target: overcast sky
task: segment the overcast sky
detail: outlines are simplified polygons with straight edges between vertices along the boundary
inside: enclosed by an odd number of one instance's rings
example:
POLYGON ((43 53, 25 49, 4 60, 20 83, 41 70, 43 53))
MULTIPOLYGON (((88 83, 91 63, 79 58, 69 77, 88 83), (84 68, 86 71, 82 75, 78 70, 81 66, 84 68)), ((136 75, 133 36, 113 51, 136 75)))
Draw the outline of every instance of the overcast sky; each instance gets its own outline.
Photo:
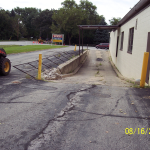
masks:
MULTIPOLYGON (((97 6, 97 11, 99 15, 103 15, 106 19, 106 21, 109 25, 109 20, 113 17, 119 17, 123 18, 132 7, 140 1, 138 0, 88 0, 91 2, 95 5, 97 6)), ((47 9, 57 9, 61 8, 61 2, 65 1, 63 0, 2 0, 1 1, 0 7, 1 7, 6 10, 10 10, 16 7, 22 7, 20 8, 31 7, 38 8, 42 10, 47 9)), ((78 5, 80 2, 80 0, 75 0, 78 5)))

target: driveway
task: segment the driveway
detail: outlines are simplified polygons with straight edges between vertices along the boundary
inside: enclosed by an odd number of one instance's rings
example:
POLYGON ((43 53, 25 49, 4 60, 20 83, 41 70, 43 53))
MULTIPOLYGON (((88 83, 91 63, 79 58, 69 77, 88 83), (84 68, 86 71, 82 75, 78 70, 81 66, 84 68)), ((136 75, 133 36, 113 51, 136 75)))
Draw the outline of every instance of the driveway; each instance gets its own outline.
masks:
POLYGON ((117 75, 113 69, 109 61, 109 57, 108 53, 110 53, 106 50, 96 50, 95 48, 91 48, 91 49, 89 52, 89 56, 86 61, 82 67, 83 68, 79 70, 78 73, 73 76, 63 79, 65 80, 60 80, 60 82, 67 83, 78 83, 102 85, 114 86, 129 87, 134 85, 132 84, 127 82, 117 77, 117 75))
POLYGON ((0 150, 5 150, 9 149, 14 150, 81 150, 126 150, 130 149, 135 150, 140 149, 145 150, 149 149, 150 145, 149 141, 150 139, 149 135, 150 129, 150 89, 144 89, 130 88, 131 84, 126 83, 118 78, 108 62, 107 52, 90 48, 90 53, 89 58, 80 70, 75 76, 54 82, 46 82, 23 78, 16 82, 8 82, 6 81, 0 82, 0 150), (102 62, 101 59, 96 59, 102 56, 102 62))

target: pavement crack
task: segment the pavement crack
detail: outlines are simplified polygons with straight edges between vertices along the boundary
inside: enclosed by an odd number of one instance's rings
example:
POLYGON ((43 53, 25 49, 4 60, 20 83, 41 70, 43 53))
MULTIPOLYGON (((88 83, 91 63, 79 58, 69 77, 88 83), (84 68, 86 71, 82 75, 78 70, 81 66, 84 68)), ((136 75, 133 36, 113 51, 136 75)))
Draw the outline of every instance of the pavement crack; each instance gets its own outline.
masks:
POLYGON ((22 96, 17 96, 15 97, 10 99, 7 103, 12 103, 10 102, 18 98, 26 97, 28 95, 20 95, 22 96))
POLYGON ((109 114, 112 114, 114 110, 118 107, 119 101, 124 97, 119 98, 116 102, 115 107, 111 110, 109 114))
MULTIPOLYGON (((89 120, 98 119, 104 117, 117 117, 126 118, 130 118, 135 119, 133 118, 137 119, 148 120, 150 120, 150 117, 144 117, 138 116, 140 117, 133 116, 129 116, 117 115, 113 115, 109 113, 107 114, 102 114, 93 112, 89 112, 77 109, 72 109, 75 111, 77 111, 85 113, 94 115, 101 116, 101 117, 96 118, 86 119, 84 120, 89 120)), ((61 121, 85 121, 83 120, 58 120, 61 121)))
POLYGON ((39 137, 39 135, 43 135, 44 130, 47 128, 50 123, 51 122, 55 120, 53 119, 52 119, 48 121, 44 128, 43 128, 37 133, 31 137, 29 141, 25 144, 24 149, 24 150, 28 150, 29 147, 32 141, 39 137))
MULTIPOLYGON (((96 87, 96 85, 91 85, 93 86, 85 85, 88 87, 83 87, 83 88, 75 92, 70 92, 67 96, 67 97, 69 101, 64 109, 61 110, 52 120, 48 121, 48 122, 44 128, 39 132, 33 136, 29 142, 25 145, 25 150, 31 150, 40 148, 42 144, 43 144, 50 141, 52 142, 53 141, 53 137, 57 136, 55 132, 59 130, 59 128, 62 128, 64 124, 59 121, 59 119, 64 117, 68 112, 74 109, 78 102, 80 102, 81 98, 80 95, 82 95, 84 91, 85 92, 91 89, 96 87)), ((93 118, 92 119, 88 119, 88 120, 92 120, 97 118, 93 118)), ((61 120, 65 120, 65 117, 64 119, 61 120)))
POLYGON ((87 91, 91 89, 96 87, 96 85, 93 85, 87 88, 83 88, 77 91, 77 92, 71 92, 67 95, 67 97, 69 101, 71 99, 71 96, 73 97, 74 95, 77 94, 78 92, 84 92, 84 91, 87 91), (73 96, 72 95, 73 95, 73 96))
MULTIPOLYGON (((0 102, 2 104, 24 104, 22 103, 26 104, 24 103, 30 104, 33 102, 0 102)), ((43 104, 41 103, 36 103, 39 104, 43 104)))
POLYGON ((60 118, 64 116, 65 114, 64 110, 63 112, 62 110, 57 116, 56 118, 60 118))
POLYGON ((38 89, 46 91, 52 90, 51 91, 55 90, 59 89, 58 88, 50 86, 45 86, 44 84, 44 86, 40 84, 38 85, 39 84, 35 84, 31 85, 20 85, 25 88, 35 89, 40 90, 38 89))

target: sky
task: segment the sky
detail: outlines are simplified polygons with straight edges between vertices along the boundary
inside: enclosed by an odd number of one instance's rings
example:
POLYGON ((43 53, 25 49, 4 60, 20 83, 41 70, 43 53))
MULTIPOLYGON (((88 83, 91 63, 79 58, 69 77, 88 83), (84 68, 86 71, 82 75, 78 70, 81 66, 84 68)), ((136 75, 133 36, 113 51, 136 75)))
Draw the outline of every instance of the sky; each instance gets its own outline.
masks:
MULTIPOLYGON (((99 15, 103 15, 105 18, 107 23, 109 24, 109 20, 113 18, 114 17, 118 18, 119 17, 123 18, 130 10, 136 4, 140 1, 138 0, 88 0, 91 2, 97 7, 97 12, 99 15)), ((0 3, 0 7, 6 10, 12 10, 13 8, 20 7, 20 8, 31 7, 37 8, 42 10, 49 9, 57 9, 61 8, 61 2, 65 1, 63 0, 4 0, 0 3)), ((80 2, 80 0, 75 0, 78 5, 80 2)))

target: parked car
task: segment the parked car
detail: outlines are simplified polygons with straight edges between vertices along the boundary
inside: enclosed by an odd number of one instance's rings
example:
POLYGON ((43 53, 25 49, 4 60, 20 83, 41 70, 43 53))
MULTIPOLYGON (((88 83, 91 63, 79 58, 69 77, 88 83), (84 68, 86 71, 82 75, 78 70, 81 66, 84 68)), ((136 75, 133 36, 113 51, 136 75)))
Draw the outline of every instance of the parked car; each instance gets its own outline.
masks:
POLYGON ((98 50, 99 48, 102 49, 109 49, 109 43, 101 43, 95 46, 98 50))

